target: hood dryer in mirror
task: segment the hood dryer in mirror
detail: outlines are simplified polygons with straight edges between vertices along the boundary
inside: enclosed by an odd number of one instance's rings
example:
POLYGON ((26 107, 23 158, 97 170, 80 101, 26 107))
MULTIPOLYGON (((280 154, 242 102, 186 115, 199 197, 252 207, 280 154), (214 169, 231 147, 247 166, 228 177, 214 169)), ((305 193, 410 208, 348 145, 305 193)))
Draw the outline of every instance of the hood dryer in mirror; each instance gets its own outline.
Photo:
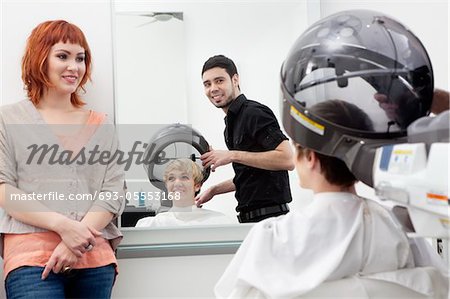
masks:
POLYGON ((143 165, 151 184, 162 191, 167 192, 163 178, 164 172, 167 165, 170 161, 182 158, 187 158, 199 164, 203 170, 203 182, 208 179, 210 172, 210 167, 204 169, 200 160, 200 156, 209 150, 209 144, 199 132, 187 125, 177 123, 164 127, 154 134, 148 143, 149 145, 144 155, 149 162, 143 165))

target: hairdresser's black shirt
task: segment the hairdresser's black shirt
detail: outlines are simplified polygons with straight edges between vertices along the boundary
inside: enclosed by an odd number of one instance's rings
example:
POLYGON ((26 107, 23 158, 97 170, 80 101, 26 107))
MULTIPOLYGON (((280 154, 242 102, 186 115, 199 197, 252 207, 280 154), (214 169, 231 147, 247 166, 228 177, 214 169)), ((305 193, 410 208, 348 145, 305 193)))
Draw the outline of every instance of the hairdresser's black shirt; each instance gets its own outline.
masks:
MULTIPOLYGON (((249 100, 241 93, 231 104, 228 110, 225 120, 226 127, 224 133, 226 143, 229 150, 237 150, 251 152, 261 152, 273 150, 282 142, 288 139, 281 131, 278 123, 273 113, 270 108, 255 101, 249 100)), ((282 204, 292 201, 287 171, 271 171, 252 167, 237 163, 232 163, 235 172, 235 176, 233 180, 236 190, 235 196, 238 202, 236 209, 239 212, 246 212, 260 208, 282 204)))

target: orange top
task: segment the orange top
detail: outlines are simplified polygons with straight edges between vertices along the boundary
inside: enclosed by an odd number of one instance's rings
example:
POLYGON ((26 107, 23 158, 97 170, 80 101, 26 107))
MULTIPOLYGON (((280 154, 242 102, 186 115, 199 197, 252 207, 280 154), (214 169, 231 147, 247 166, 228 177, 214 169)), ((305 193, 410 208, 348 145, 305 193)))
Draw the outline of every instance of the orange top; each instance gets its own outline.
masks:
MULTIPOLYGON (((43 232, 39 233, 19 234, 4 234, 4 278, 6 278, 9 272, 22 266, 35 266, 44 267, 50 258, 55 248, 61 241, 60 236, 54 232, 43 232)), ((117 269, 117 261, 108 240, 101 237, 96 237, 96 244, 91 251, 85 253, 78 261, 78 262, 70 268, 77 269, 92 268, 104 266, 111 264, 115 264, 117 269)))
MULTIPOLYGON (((9 272, 22 266, 34 266, 45 267, 53 252, 57 245, 61 242, 61 238, 57 233, 51 231, 47 232, 22 234, 4 234, 4 277, 6 278, 9 272)), ((117 261, 111 246, 107 240, 101 237, 96 237, 96 244, 91 251, 85 253, 72 268, 75 269, 94 268, 113 264, 117 267, 117 261)), ((64 148, 72 150, 76 153, 87 143, 94 133, 97 126, 103 123, 106 115, 95 112, 91 110, 86 126, 76 136, 57 136, 64 148)))
MULTIPOLYGON (((104 122, 106 115, 90 110, 90 114, 86 123, 79 131, 74 134, 67 134, 61 135, 57 134, 57 138, 64 149, 73 151, 74 154, 77 154, 88 142, 92 136, 95 132, 98 126, 104 122)), ((72 126, 68 126, 69 128, 72 126)))

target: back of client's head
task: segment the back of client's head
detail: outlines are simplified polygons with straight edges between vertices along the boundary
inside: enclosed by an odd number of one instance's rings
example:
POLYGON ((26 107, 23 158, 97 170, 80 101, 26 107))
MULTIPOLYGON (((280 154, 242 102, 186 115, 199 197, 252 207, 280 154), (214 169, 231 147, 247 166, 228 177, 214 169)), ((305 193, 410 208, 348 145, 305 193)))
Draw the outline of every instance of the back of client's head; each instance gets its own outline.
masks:
POLYGON ((165 183, 166 182, 171 171, 176 170, 180 171, 185 172, 190 176, 191 176, 194 181, 194 185, 200 184, 202 183, 203 177, 202 169, 201 168, 198 164, 191 160, 186 158, 181 158, 172 161, 168 164, 165 170, 163 179, 165 183))
MULTIPOLYGON (((370 119, 366 113, 355 105, 341 100, 328 100, 317 104, 308 109, 311 113, 337 125, 340 125, 347 128, 369 131, 373 131, 373 126, 370 119)), ((343 161, 337 158, 325 155, 315 152, 318 159, 320 161, 321 171, 327 181, 331 184, 346 187, 350 187, 358 181, 343 161)), ((310 150, 296 143, 297 155, 302 155, 306 153, 310 150)))

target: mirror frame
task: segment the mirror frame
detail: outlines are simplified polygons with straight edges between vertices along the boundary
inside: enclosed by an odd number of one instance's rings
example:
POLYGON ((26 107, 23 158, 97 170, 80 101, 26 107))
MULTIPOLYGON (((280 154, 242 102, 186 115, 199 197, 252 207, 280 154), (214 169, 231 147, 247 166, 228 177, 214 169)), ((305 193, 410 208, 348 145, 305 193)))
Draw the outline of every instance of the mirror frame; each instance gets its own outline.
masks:
POLYGON ((253 225, 252 223, 247 224, 213 225, 209 226, 171 227, 157 229, 135 228, 121 228, 124 237, 117 249, 116 254, 118 259, 156 257, 187 256, 198 255, 234 254, 237 250, 253 225))

